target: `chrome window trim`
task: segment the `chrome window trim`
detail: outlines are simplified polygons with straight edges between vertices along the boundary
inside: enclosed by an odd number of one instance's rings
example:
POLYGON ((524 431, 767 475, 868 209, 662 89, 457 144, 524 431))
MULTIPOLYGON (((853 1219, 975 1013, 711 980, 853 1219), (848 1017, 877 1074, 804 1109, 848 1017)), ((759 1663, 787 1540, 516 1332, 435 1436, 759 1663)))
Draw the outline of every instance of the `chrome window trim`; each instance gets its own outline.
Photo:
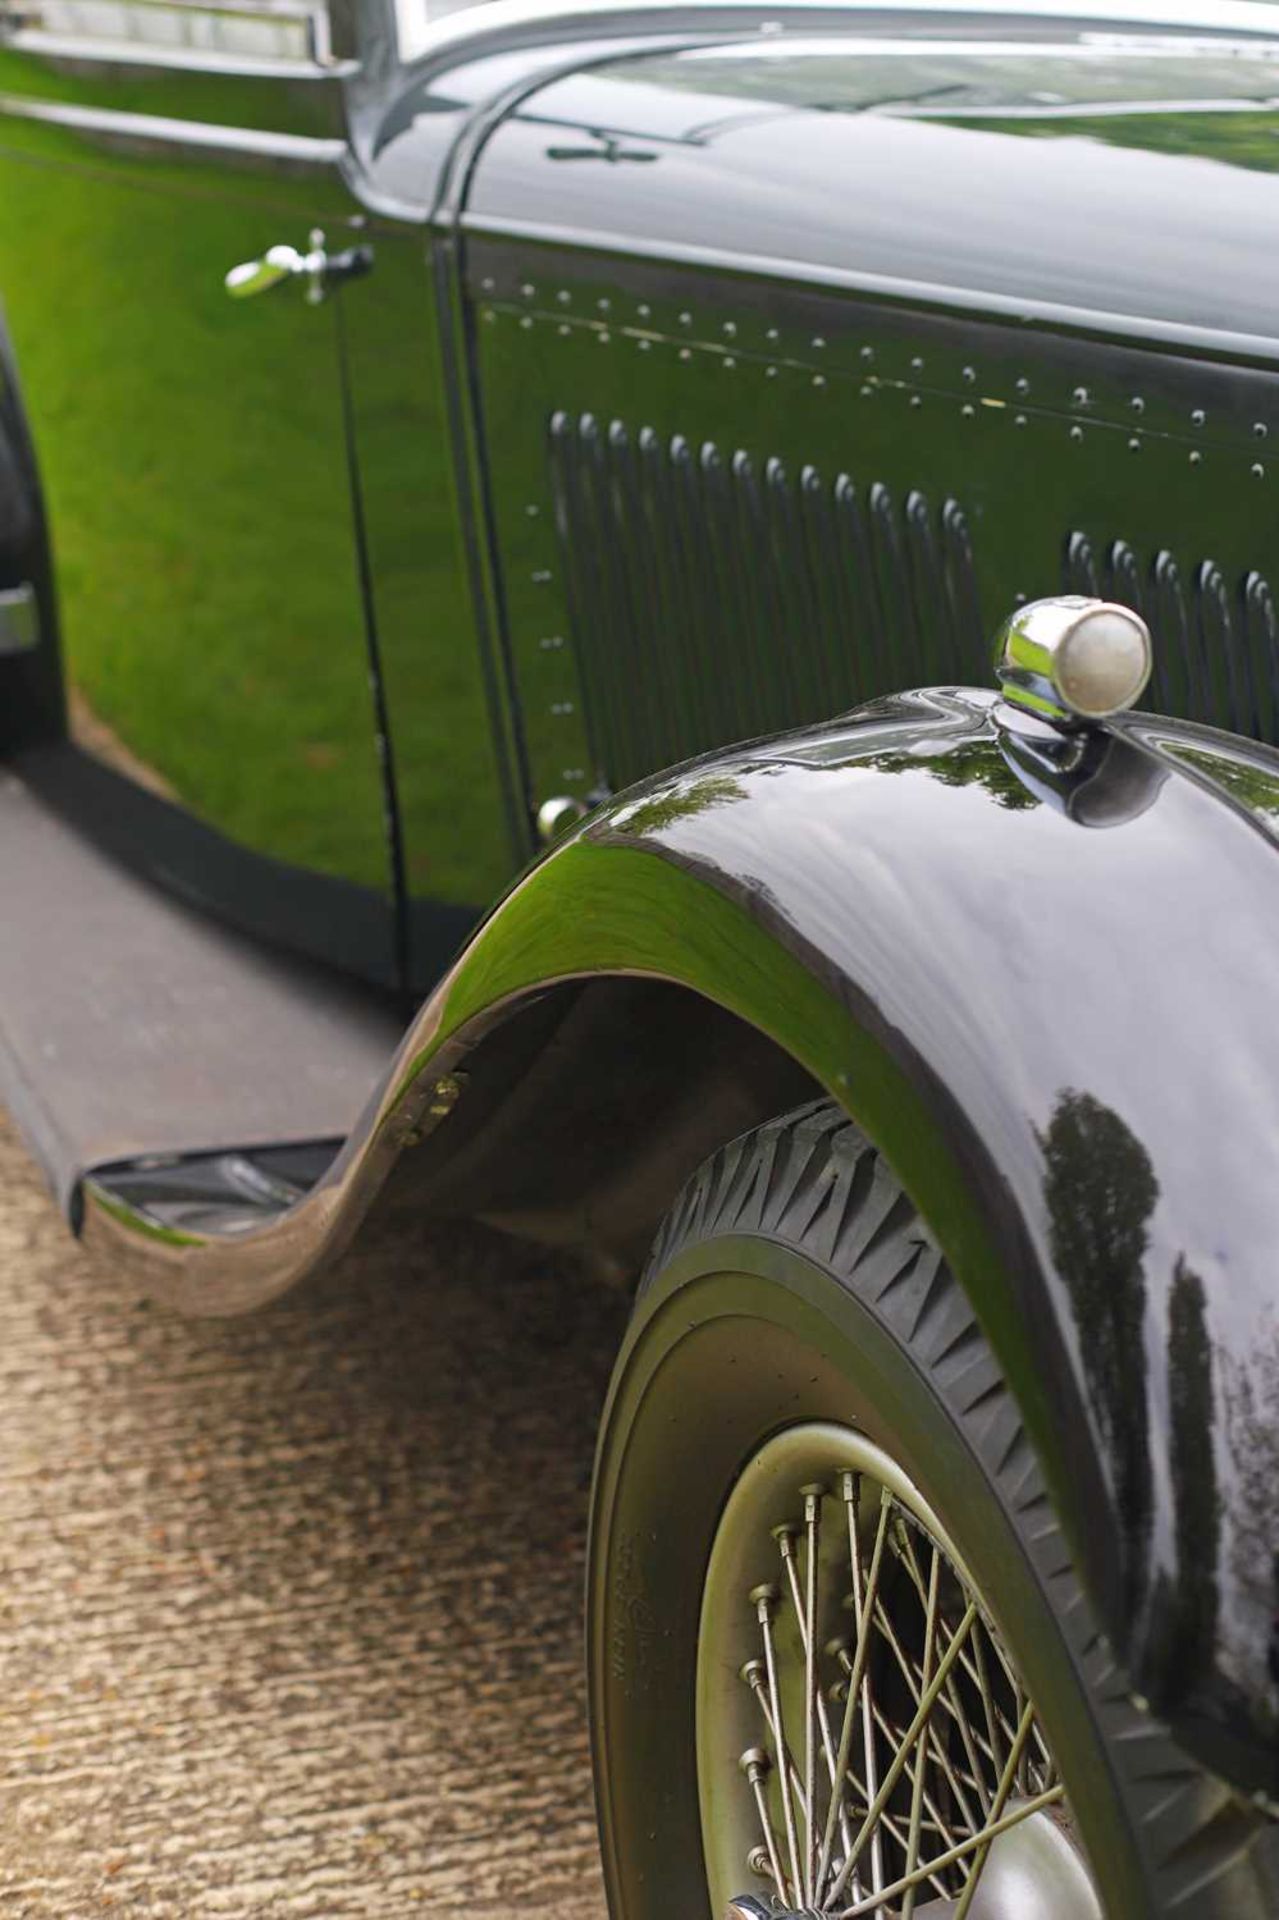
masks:
POLYGON ((187 48, 168 48, 138 41, 79 39, 23 28, 4 39, 2 43, 8 49, 51 62, 68 61, 114 68, 135 68, 245 78, 280 79, 292 81, 328 81, 345 78, 357 71, 358 63, 350 60, 295 60, 233 55, 187 48))
POLYGON ((287 160, 297 165, 324 168, 337 167, 347 152, 345 141, 257 129, 246 129, 110 109, 40 101, 28 97, 0 94, 0 114, 66 127, 71 130, 132 141, 145 140, 178 148, 237 153, 256 158, 287 160))
MULTIPOLYGON (((742 0, 698 0, 683 8, 667 0, 574 0, 569 6, 553 0, 478 0, 432 21, 428 16, 430 0, 392 0, 399 56, 403 64, 456 64, 475 47, 533 30, 584 25, 625 28, 649 17, 676 17, 684 28, 703 14, 712 29, 716 13, 742 13, 742 0)), ((1198 29, 1217 43, 1232 36, 1250 42, 1279 41, 1279 6, 1271 0, 967 0, 896 0, 893 12, 913 18, 982 14, 991 20, 1051 19, 1077 25, 1081 31, 1109 29, 1144 36, 1161 29, 1181 35, 1198 29)), ((883 11, 877 0, 775 0, 760 9, 761 23, 784 23, 787 14, 825 11, 846 19, 863 11, 883 11)), ((1177 50, 1186 53, 1184 38, 1177 50)))

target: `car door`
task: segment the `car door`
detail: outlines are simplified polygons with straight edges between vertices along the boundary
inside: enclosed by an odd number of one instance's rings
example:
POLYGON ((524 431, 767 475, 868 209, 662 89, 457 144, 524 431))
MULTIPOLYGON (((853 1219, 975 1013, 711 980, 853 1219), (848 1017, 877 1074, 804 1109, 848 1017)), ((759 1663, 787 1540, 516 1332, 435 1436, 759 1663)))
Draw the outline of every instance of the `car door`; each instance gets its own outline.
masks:
MULTIPOLYGON (((343 82, 354 64, 323 11, 273 0, 246 6, 189 0, 0 0, 0 289, 44 486, 55 556, 73 752, 58 763, 66 805, 184 893, 244 926, 382 981, 394 976, 393 915, 383 786, 355 552, 332 299, 312 272, 299 271, 263 299, 228 298, 227 272, 285 246, 304 258, 350 245, 354 204, 340 178, 343 82)), ((240 291, 261 290, 278 274, 240 274, 240 291)))

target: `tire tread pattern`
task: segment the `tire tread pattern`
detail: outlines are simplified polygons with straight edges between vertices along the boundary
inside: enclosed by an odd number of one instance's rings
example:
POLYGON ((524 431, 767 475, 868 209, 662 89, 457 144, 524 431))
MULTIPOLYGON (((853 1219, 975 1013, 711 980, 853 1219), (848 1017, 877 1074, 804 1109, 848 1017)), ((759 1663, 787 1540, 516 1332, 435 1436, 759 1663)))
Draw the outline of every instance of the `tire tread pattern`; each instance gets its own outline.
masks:
POLYGON ((923 1222, 882 1158, 839 1107, 819 1099, 721 1148, 687 1183, 660 1230, 640 1291, 688 1243, 719 1235, 756 1235, 780 1242, 820 1262, 867 1305, 912 1356, 964 1436, 1009 1512, 1069 1646, 1103 1735, 1147 1874, 1153 1914, 1209 1920, 1277 1920, 1279 1896, 1272 1874, 1273 1831, 1259 1845, 1257 1816, 1180 1750, 1138 1701, 1095 1621, 1017 1405, 968 1301, 923 1222))

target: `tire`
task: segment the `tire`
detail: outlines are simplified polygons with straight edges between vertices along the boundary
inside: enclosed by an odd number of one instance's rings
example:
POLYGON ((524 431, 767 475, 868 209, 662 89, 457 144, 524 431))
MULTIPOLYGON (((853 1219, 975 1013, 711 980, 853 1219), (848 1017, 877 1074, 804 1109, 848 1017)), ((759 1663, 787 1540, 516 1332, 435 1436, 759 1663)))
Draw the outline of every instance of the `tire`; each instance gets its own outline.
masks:
MULTIPOLYGON (((765 1682, 738 1682, 739 1633, 758 1631, 745 1589, 733 1616, 723 1613, 724 1568, 754 1579, 749 1527, 756 1484, 770 1487, 761 1520, 793 1516, 803 1550, 802 1494, 770 1465, 780 1457, 800 1471, 823 1447, 889 1463, 905 1493, 875 1493, 880 1517, 892 1501, 891 1539, 932 1554, 934 1588, 970 1589, 980 1609, 968 1653, 984 1633, 1035 1705, 1036 1736, 1050 1752, 1038 1774, 1016 1774, 1021 1806, 1035 1785, 1065 1789, 1051 1816, 1091 1883, 1093 1908, 1112 1920, 1274 1920, 1273 1830, 1191 1760, 1131 1697, 1082 1590, 1015 1404, 963 1294, 887 1165, 839 1109, 825 1102, 806 1106, 721 1149, 689 1183, 660 1230, 605 1407, 593 1498, 588 1607, 592 1735, 605 1876, 613 1920, 721 1920, 726 1892, 754 1896, 739 1911, 767 1913, 777 1877, 763 1844, 754 1792, 728 1747, 738 1725, 759 1724, 766 1793, 788 1911, 809 1905, 788 1888, 782 1801, 765 1682), (740 1834, 751 1830, 762 1842, 731 1887, 740 1834)), ((970 1855, 919 1893, 918 1918, 955 1914, 970 1855)), ((944 1635, 894 1563, 895 1588, 923 1614, 935 1674, 944 1635)), ((785 1579, 773 1633, 790 1632, 793 1664, 803 1664, 802 1596, 785 1625, 785 1579)), ((852 1893, 828 1903, 833 1867, 807 1893, 817 1911, 840 1911, 852 1893)), ((819 1562, 838 1516, 837 1490, 827 1474, 819 1562)), ((899 1833, 909 1820, 911 1772, 892 1791, 899 1833)), ((1008 1841, 998 1839, 985 1857, 990 1884, 1006 1868, 1008 1841)), ((831 1458, 846 1504, 875 1482, 841 1473, 831 1458)), ((827 1696, 827 1765, 845 1709, 827 1696)), ((990 1727, 991 1775, 1005 1748, 1002 1721, 990 1727)), ((1039 1920, 1029 1907, 995 1900, 990 1912, 1039 1920)), ((792 1749, 794 1775, 823 1761, 811 1761, 792 1749)), ((868 1842, 857 1872, 870 1875, 868 1842)))

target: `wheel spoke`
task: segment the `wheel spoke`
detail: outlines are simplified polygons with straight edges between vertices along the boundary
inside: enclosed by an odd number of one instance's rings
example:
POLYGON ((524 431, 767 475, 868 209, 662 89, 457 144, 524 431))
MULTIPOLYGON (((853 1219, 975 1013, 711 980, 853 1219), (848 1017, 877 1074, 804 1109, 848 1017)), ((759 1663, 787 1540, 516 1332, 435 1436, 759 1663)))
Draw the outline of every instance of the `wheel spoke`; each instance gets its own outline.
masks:
POLYGON ((943 1655, 896 1754, 886 1770, 878 1793, 853 1843, 853 1847, 833 1881, 828 1898, 833 1901, 842 1893, 858 1857, 903 1770, 911 1748, 925 1726, 968 1629, 977 1613, 976 1602, 971 1602, 953 1640, 943 1655))
POLYGON ((924 1863, 909 1876, 904 1876, 870 1898, 840 1909, 835 1920, 861 1920, 861 1916, 882 1911, 885 1903, 947 1867, 968 1859, 977 1849, 987 1846, 999 1836, 1027 1819, 1057 1803, 1064 1797, 1064 1789, 1059 1786, 1022 1803, 993 1823, 980 1834, 969 1837, 944 1853, 924 1863))
MULTIPOLYGON (((848 1768, 858 1715, 859 1697, 871 1646, 871 1625, 892 1508, 888 1499, 883 1497, 868 1571, 857 1622, 857 1639, 841 1731, 836 1770, 837 1778, 842 1780, 848 1768)), ((832 1798, 826 1822, 816 1879, 817 1900, 823 1899, 826 1876, 830 1867, 835 1830, 838 1823, 838 1800, 832 1798)), ((851 1863, 856 1856, 850 1847, 846 1859, 851 1863)))
POLYGON ((1011 1794, 1022 1756, 1034 1722, 1034 1709, 1028 1704, 1024 1710, 1020 1724, 997 1788, 988 1826, 973 1859, 954 1920, 964 1920, 970 1909, 980 1876, 989 1851, 990 1840, 1011 1794))
MULTIPOLYGON (((915 1774, 912 1788, 909 1833, 906 1854, 906 1872, 908 1879, 918 1868, 921 1830, 923 1780, 926 1767, 926 1749, 929 1726, 925 1723, 915 1762, 915 1774)), ((938 1586, 940 1566, 940 1555, 934 1546, 932 1557, 927 1600, 927 1614, 922 1675, 926 1692, 931 1684, 937 1632, 938 1586)), ((911 1879, 902 1908, 902 1920, 913 1920, 917 1883, 911 1879)))
MULTIPOLYGON (((971 1920, 981 1881, 993 1876, 998 1900, 1046 1872, 1046 1904, 1025 1907, 1026 1920, 1055 1920, 1064 1910, 1054 1889, 1072 1883, 1055 1868, 1041 1868, 1074 1842, 1047 1810, 1065 1803, 1065 1790, 1032 1702, 979 1594, 925 1508, 906 1499, 899 1470, 882 1475, 872 1463, 884 1457, 868 1446, 872 1466, 847 1466, 792 1487, 792 1519, 776 1524, 776 1485, 769 1487, 759 1546, 776 1545, 777 1582, 750 1588, 758 1651, 736 1639, 763 1742, 740 1756, 755 1814, 754 1836, 736 1856, 783 1907, 827 1920, 914 1920, 923 1903, 938 1899, 951 1920, 971 1920), (1028 1820, 1039 1820, 1035 1839, 1009 1843, 1003 1838, 1028 1820), (833 1537, 826 1533, 835 1511, 826 1500, 840 1499, 844 1516, 833 1537)), ((754 1548, 743 1564, 766 1571, 754 1548)))
POLYGON ((817 1571, 821 1503, 824 1489, 818 1486, 808 1486, 802 1490, 805 1503, 806 1542, 806 1566, 804 1647, 805 1669, 805 1762, 804 1785, 808 1842, 805 1855, 804 1897, 809 1906, 813 1904, 816 1837, 814 1816, 815 1798, 816 1675, 815 1662, 817 1571))
POLYGON ((771 1718, 777 1744, 776 1760, 788 1854, 792 1873, 792 1884, 797 1898, 803 1883, 800 1865, 792 1796, 792 1785, 785 1742, 772 1629, 772 1617, 778 1596, 776 1587, 766 1586, 755 1590, 751 1596, 756 1608, 763 1642, 771 1718))
MULTIPOLYGON (((984 1813, 990 1806, 990 1796, 975 1746, 969 1716, 961 1703, 953 1674, 948 1683, 942 1705, 948 1705, 958 1728, 971 1770, 971 1783, 981 1800, 984 1813)), ((910 1575, 921 1595, 924 1594, 923 1582, 909 1529, 903 1528, 903 1544, 910 1575)), ((949 1628, 943 1617, 940 1625, 949 1638, 949 1628)))

